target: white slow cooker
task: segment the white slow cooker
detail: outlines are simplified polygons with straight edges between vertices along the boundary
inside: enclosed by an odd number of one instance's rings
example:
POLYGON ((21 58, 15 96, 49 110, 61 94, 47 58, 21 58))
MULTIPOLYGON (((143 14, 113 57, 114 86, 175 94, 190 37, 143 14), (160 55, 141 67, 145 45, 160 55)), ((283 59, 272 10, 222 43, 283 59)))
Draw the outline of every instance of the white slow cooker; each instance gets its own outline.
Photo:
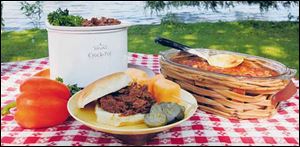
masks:
POLYGON ((128 49, 127 30, 130 25, 123 22, 118 25, 83 27, 75 27, 53 26, 46 22, 48 34, 49 61, 50 65, 50 74, 51 80, 61 76, 66 84, 78 84, 79 87, 84 87, 93 81, 102 77, 118 71, 123 71, 127 69, 127 57, 128 49))

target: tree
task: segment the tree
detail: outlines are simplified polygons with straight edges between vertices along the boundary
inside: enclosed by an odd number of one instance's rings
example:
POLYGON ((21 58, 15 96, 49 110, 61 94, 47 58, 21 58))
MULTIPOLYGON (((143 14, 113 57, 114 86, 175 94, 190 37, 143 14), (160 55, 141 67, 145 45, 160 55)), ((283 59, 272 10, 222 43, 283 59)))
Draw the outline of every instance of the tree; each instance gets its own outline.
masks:
POLYGON ((146 4, 145 8, 151 8, 149 9, 154 10, 157 12, 161 11, 167 8, 168 9, 171 7, 173 7, 190 6, 207 9, 212 9, 210 10, 216 11, 217 9, 217 7, 228 8, 233 7, 237 4, 260 5, 259 6, 261 11, 267 11, 271 8, 279 9, 277 8, 281 5, 286 8, 287 8, 293 5, 297 6, 299 5, 299 1, 147 1, 146 4))
POLYGON ((2 13, 3 5, 1 0, 1 29, 4 25, 4 20, 2 16, 2 13))
POLYGON ((40 22, 42 15, 43 12, 42 7, 41 1, 37 1, 33 3, 32 4, 27 2, 28 1, 24 1, 22 2, 21 3, 21 9, 23 12, 23 14, 27 16, 31 21, 31 22, 35 28, 39 28, 40 26, 40 22))

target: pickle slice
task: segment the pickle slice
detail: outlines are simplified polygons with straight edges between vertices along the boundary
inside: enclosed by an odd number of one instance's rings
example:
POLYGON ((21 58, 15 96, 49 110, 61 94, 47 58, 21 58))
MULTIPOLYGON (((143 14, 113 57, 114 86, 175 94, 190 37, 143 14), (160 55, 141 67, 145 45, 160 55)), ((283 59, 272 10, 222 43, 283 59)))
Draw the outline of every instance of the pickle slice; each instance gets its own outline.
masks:
POLYGON ((169 125, 171 123, 173 123, 184 118, 184 111, 183 111, 181 106, 175 103, 167 102, 162 102, 164 103, 160 103, 163 113, 167 116, 168 121, 169 125))
POLYGON ((157 113, 158 112, 162 113, 162 111, 163 113, 162 108, 160 104, 156 104, 152 105, 152 106, 150 110, 150 113, 157 113))
POLYGON ((146 114, 145 117, 144 121, 148 127, 157 127, 162 126, 176 122, 181 120, 185 117, 184 116, 185 107, 182 106, 172 102, 163 102, 159 104, 154 104, 151 108, 150 113, 146 114))
POLYGON ((179 104, 181 111, 179 114, 179 115, 176 116, 176 119, 179 121, 183 119, 184 119, 184 117, 185 107, 180 105, 179 104))
POLYGON ((165 114, 161 112, 152 112, 147 114, 146 113, 144 121, 148 127, 157 127, 166 125, 168 122, 167 118, 165 114))

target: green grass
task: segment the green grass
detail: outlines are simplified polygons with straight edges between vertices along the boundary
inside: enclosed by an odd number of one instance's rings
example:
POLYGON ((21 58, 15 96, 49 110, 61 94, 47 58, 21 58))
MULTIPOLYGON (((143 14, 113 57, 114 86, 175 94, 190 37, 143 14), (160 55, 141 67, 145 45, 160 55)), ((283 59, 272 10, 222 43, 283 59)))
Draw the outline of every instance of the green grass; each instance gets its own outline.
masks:
POLYGON ((2 32, 1 35, 1 62, 19 61, 31 59, 44 57, 48 56, 48 52, 47 48, 48 44, 47 39, 47 31, 45 30, 40 30, 34 29, 36 30, 28 30, 16 32, 2 32))
MULTIPOLYGON (((240 22, 221 22, 211 23, 207 22, 190 24, 139 25, 130 27, 128 31, 128 46, 130 52, 135 52, 153 54, 157 54, 161 51, 168 49, 168 48, 155 44, 153 40, 158 36, 166 37, 178 42, 194 47, 209 48, 223 50, 227 50, 261 56, 279 61, 291 68, 295 68, 299 70, 299 22, 273 22, 251 21, 242 21, 240 22)), ((45 30, 25 30, 27 31, 13 32, 3 32, 1 35, 1 62, 16 61, 44 57, 48 56, 47 45, 47 34, 45 30)), ((297 73, 297 77, 299 77, 299 73, 297 73)))

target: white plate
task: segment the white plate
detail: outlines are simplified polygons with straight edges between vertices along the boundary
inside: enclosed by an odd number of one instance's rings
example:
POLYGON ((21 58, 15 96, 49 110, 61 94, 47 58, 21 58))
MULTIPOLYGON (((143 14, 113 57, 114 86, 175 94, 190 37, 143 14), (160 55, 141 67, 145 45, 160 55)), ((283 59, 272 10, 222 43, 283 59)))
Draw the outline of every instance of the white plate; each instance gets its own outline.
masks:
POLYGON ((151 128, 147 127, 145 123, 135 125, 118 127, 113 126, 104 124, 97 122, 97 118, 94 110, 95 108, 95 103, 91 103, 86 106, 86 107, 82 109, 77 107, 77 102, 78 96, 77 96, 79 92, 72 96, 69 100, 67 105, 68 109, 69 112, 72 117, 83 124, 93 129, 104 132, 112 134, 125 135, 138 135, 156 133, 164 131, 172 128, 184 122, 194 115, 193 114, 197 111, 197 102, 193 95, 186 91, 182 89, 181 88, 181 93, 180 97, 183 101, 180 105, 184 106, 186 108, 185 112, 185 116, 183 120, 164 126, 151 128))

